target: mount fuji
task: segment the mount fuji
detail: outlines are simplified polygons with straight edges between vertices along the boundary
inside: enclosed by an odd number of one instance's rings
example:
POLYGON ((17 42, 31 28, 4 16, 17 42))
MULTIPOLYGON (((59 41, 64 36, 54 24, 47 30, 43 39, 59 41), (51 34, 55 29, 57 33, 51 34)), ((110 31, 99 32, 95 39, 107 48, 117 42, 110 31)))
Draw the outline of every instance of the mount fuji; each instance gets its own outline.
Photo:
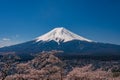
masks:
POLYGON ((78 40, 83 41, 92 42, 92 41, 83 37, 73 33, 70 31, 62 27, 60 28, 56 28, 45 34, 41 36, 36 39, 38 41, 36 42, 43 41, 49 41, 53 40, 57 42, 57 43, 70 41, 74 40, 78 40))
POLYGON ((36 39, 23 43, 19 44, 6 47, 0 48, 0 53, 9 52, 15 52, 17 54, 33 54, 38 53, 44 51, 58 50, 63 51, 63 55, 120 55, 120 45, 117 45, 105 43, 96 42, 83 37, 76 34, 62 27, 58 28, 56 28, 45 34, 41 36, 36 38, 36 39))

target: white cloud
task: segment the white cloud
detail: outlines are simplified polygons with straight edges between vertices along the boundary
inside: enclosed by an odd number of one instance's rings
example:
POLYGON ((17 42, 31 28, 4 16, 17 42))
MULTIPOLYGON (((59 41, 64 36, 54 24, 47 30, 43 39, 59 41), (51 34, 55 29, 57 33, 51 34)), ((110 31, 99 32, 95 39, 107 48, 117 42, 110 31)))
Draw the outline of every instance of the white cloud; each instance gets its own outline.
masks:
POLYGON ((3 47, 13 45, 20 43, 20 41, 18 41, 19 35, 17 33, 16 35, 7 37, 4 37, 0 38, 0 47, 3 47))
POLYGON ((1 39, 4 41, 10 41, 12 39, 6 38, 1 39))
POLYGON ((9 38, 2 38, 0 41, 0 47, 8 46, 11 45, 11 39, 9 38))

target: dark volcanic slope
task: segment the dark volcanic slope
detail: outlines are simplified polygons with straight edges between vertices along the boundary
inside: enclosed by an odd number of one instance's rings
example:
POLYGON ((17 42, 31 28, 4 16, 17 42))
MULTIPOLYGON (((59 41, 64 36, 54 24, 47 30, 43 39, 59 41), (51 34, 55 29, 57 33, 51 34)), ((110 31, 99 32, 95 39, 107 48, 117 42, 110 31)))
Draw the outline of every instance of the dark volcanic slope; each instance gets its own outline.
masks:
POLYGON ((24 54, 38 53, 44 51, 59 50, 65 51, 64 52, 65 54, 63 55, 67 54, 78 55, 120 55, 120 45, 106 44, 103 43, 89 42, 77 40, 67 41, 69 42, 63 42, 65 43, 61 42, 59 45, 57 42, 53 41, 45 42, 46 41, 41 41, 37 42, 33 40, 33 41, 26 42, 21 44, 11 46, 2 48, 0 48, 0 52, 16 52, 17 54, 21 54, 26 53, 24 54))

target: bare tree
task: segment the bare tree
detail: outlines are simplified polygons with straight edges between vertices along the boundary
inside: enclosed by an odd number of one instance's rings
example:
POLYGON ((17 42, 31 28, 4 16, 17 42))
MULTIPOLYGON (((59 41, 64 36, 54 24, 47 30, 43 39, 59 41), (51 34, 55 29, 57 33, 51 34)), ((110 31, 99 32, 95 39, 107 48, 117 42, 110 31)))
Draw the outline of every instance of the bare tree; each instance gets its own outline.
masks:
POLYGON ((2 80, 6 80, 4 79, 8 76, 9 72, 16 63, 15 64, 16 60, 21 59, 13 53, 8 53, 6 54, 1 55, 0 62, 0 68, 1 76, 2 80))

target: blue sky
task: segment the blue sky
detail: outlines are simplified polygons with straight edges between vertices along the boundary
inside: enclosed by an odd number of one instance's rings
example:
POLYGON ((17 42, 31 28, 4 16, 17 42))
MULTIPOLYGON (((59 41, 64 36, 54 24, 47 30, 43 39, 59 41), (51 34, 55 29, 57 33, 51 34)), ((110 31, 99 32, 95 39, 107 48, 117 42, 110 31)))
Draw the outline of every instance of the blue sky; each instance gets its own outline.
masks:
POLYGON ((0 46, 2 46, 14 44, 23 42, 31 40, 43 34, 56 27, 64 27, 74 32, 75 33, 85 37, 92 40, 107 43, 120 44, 120 0, 0 0, 0 46))

